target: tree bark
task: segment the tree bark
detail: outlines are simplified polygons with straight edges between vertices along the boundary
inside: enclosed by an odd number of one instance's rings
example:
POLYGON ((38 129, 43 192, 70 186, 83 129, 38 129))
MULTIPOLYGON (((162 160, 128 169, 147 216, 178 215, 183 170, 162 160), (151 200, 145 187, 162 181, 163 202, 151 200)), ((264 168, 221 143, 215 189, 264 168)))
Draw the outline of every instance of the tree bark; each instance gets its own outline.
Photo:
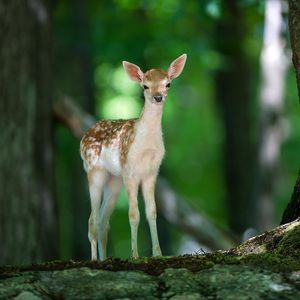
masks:
POLYGON ((0 2, 0 36, 1 40, 0 57, 0 80, 1 84, 0 99, 0 137, 1 141, 0 158, 0 264, 16 264, 36 262, 56 257, 56 221, 54 207, 52 121, 51 84, 51 24, 52 20, 50 2, 45 0, 25 1, 10 0, 0 2))

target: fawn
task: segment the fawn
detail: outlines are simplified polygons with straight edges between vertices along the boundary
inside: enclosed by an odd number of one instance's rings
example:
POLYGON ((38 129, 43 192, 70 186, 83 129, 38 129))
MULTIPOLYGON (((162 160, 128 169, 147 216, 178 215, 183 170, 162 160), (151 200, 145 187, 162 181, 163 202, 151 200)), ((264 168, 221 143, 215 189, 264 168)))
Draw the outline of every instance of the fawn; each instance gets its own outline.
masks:
POLYGON ((141 184, 145 204, 146 214, 150 229, 152 244, 152 250, 153 256, 162 256, 157 233, 156 218, 156 207, 154 193, 157 174, 165 152, 161 127, 161 122, 163 107, 171 81, 180 75, 184 67, 187 55, 183 54, 172 62, 167 72, 157 69, 152 69, 144 73, 137 65, 123 61, 123 67, 130 78, 138 83, 143 87, 145 101, 143 111, 138 119, 120 120, 103 120, 98 122, 91 128, 87 132, 82 139, 80 145, 80 151, 87 174, 91 201, 91 212, 88 225, 88 235, 91 246, 91 260, 97 260, 97 243, 100 260, 104 260, 106 256, 106 250, 109 225, 109 220, 115 206, 123 181, 125 186, 129 202, 129 219, 131 231, 131 249, 133 258, 138 258, 137 239, 137 233, 140 218, 137 199, 138 189, 141 184), (102 202, 102 193, 104 194, 102 202))

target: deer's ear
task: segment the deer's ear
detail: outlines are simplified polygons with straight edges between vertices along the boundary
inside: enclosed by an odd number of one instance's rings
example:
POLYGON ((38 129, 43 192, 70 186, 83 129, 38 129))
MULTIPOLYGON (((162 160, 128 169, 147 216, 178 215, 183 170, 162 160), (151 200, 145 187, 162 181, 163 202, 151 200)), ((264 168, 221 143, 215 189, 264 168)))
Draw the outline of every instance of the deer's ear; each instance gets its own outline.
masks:
POLYGON ((143 80, 144 75, 140 68, 136 65, 128 62, 127 61, 123 61, 123 65, 124 69, 130 78, 134 81, 141 83, 143 80))
POLYGON ((186 54, 183 54, 172 62, 168 70, 168 75, 171 80, 179 76, 181 73, 185 65, 186 60, 187 56, 186 54))

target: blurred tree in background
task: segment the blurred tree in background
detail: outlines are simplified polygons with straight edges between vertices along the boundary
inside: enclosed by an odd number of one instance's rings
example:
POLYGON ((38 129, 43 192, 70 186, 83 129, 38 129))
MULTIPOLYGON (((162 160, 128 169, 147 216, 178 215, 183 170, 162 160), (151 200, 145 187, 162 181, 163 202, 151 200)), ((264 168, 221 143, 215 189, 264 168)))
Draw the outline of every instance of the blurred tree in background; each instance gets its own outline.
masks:
MULTIPOLYGON (((253 196, 254 182, 255 151, 254 136, 254 128, 255 121, 251 117, 251 113, 254 103, 254 96, 251 92, 253 83, 251 79, 255 71, 255 66, 245 45, 248 34, 247 26, 251 25, 252 20, 247 22, 246 17, 251 15, 250 8, 246 11, 240 1, 224 1, 220 7, 222 14, 219 19, 216 26, 215 35, 216 51, 222 58, 222 63, 215 73, 216 106, 220 111, 220 115, 224 130, 224 142, 223 149, 226 192, 226 200, 228 207, 228 220, 230 228, 237 234, 243 234, 247 228, 255 228, 257 220, 256 200, 253 196)), ((254 15, 253 18, 258 17, 254 15)))
MULTIPOLYGON (((49 116, 52 95, 56 104, 66 95, 72 98, 76 105, 97 118, 126 118, 137 117, 143 104, 140 88, 128 79, 122 68, 122 59, 141 65, 143 71, 155 67, 166 69, 171 61, 182 53, 188 53, 187 65, 181 77, 173 83, 164 109, 163 128, 167 153, 160 172, 163 178, 157 192, 159 201, 164 201, 162 211, 172 211, 171 199, 181 196, 180 212, 188 211, 189 221, 182 216, 182 227, 177 219, 164 213, 160 214, 158 225, 164 254, 179 254, 217 247, 196 236, 194 229, 202 226, 208 231, 231 232, 241 239, 279 222, 282 213, 289 199, 300 163, 298 152, 300 146, 297 96, 294 75, 289 68, 282 78, 289 93, 282 93, 280 110, 265 115, 262 93, 266 79, 261 58, 265 43, 265 1, 253 0, 207 0, 203 1, 181 0, 148 1, 132 0, 98 1, 59 0, 53 10, 53 37, 50 30, 44 33, 43 24, 30 25, 35 19, 30 17, 24 25, 10 24, 9 10, 1 10, 4 35, 18 50, 16 57, 24 60, 18 72, 6 56, 5 47, 1 47, 1 58, 13 76, 19 76, 24 80, 33 77, 26 66, 34 67, 39 83, 33 86, 43 89, 44 76, 48 76, 47 85, 53 76, 53 86, 47 86, 47 93, 41 92, 40 102, 33 102, 37 93, 22 92, 23 87, 14 89, 8 85, 7 91, 29 96, 31 100, 18 100, 15 95, 1 102, 3 113, 11 106, 11 110, 19 111, 34 137, 39 137, 42 130, 48 131, 41 136, 47 140, 50 136, 51 120, 49 116), (274 167, 267 170, 261 159, 262 150, 272 124, 280 124, 280 140, 271 146, 278 154, 274 167), (21 37, 4 29, 20 25, 23 31, 22 38, 28 36, 28 43, 36 45, 29 50, 17 43, 21 37), (45 117, 34 104, 25 107, 25 102, 41 105, 46 101, 43 95, 48 99, 45 117), (37 115, 40 119, 36 135, 31 122, 37 115), (53 49, 53 59, 41 56, 53 49), (50 47, 38 48, 39 43, 46 43, 50 47), (170 190, 163 189, 165 181, 170 190), (217 224, 214 230, 208 223, 217 224), (44 64, 41 69, 36 61, 44 64), (262 199, 267 199, 264 206, 262 199)), ((55 135, 55 164, 56 196, 59 237, 59 258, 88 259, 90 254, 87 236, 87 224, 90 208, 87 184, 79 153, 79 140, 63 125, 56 122, 55 135)), ((126 197, 123 191, 112 218, 108 254, 124 258, 130 255, 130 235, 126 197)), ((287 31, 287 11, 286 2, 282 1, 279 36, 285 42, 281 49, 288 57, 290 53, 287 31)), ((142 219, 139 234, 140 255, 149 255, 151 248, 146 221, 142 219)), ((12 202, 14 193, 9 192, 1 195, 1 218, 7 224, 9 218, 2 208, 12 202)), ((36 170, 40 181, 46 178, 51 181, 51 166, 39 164, 36 170)), ((23 4, 22 13, 32 13, 28 6, 38 7, 43 1, 32 0, 23 4)), ((0 162, 10 165, 6 155, 16 148, 6 147, 1 153, 0 162)), ((39 155, 52 150, 51 139, 37 144, 46 147, 47 151, 39 150, 39 155)), ((1 122, 16 124, 11 112, 1 122)), ((20 125, 19 135, 25 139, 26 126, 20 125)), ((17 77, 3 77, 2 82, 16 82, 17 77)), ((28 204, 34 199, 15 189, 16 195, 24 194, 28 204)), ((30 184, 34 183, 35 174, 28 173, 30 184)), ((14 173, 18 172, 1 165, 2 169, 14 173)), ((26 170, 25 164, 18 166, 18 170, 26 170)), ((48 239, 51 235, 44 231, 44 237, 48 239)), ((8 173, 3 172, 0 176, 8 177, 8 173)), ((10 233, 10 224, 4 231, 10 233)), ((29 138, 29 145, 36 145, 29 138)), ((41 218, 47 218, 42 214, 37 215, 41 218)), ((47 217, 52 218, 51 212, 47 217)))
POLYGON ((0 95, 1 127, 0 168, 0 206, 0 264, 18 264, 49 259, 57 256, 57 221, 54 208, 54 157, 52 111, 52 70, 51 66, 52 56, 52 8, 49 1, 43 0, 23 2, 13 0, 6 3, 0 1, 0 26, 1 46, 0 59, 1 69, 0 74, 1 86, 0 95))

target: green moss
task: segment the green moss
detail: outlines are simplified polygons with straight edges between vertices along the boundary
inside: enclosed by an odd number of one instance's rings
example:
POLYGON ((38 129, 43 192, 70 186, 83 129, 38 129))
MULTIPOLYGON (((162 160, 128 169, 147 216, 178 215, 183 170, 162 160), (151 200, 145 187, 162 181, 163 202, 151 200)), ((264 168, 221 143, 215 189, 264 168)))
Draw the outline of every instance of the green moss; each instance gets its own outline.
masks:
POLYGON ((261 254, 257 254, 259 255, 252 254, 245 256, 240 259, 241 261, 242 262, 248 265, 253 265, 254 267, 258 267, 270 270, 276 272, 282 272, 282 273, 295 271, 300 269, 300 260, 298 260, 292 257, 274 253, 265 253, 261 254))
POLYGON ((298 239, 299 229, 295 235, 291 230, 290 235, 281 241, 277 251, 270 252, 259 254, 241 255, 237 255, 230 252, 224 252, 218 251, 214 253, 201 255, 188 255, 169 257, 150 257, 135 259, 123 260, 110 258, 104 261, 53 261, 42 264, 35 264, 28 266, 4 267, 0 268, 0 278, 5 278, 13 276, 24 271, 45 271, 62 270, 86 267, 92 269, 96 269, 114 271, 141 271, 148 274, 157 276, 163 273, 165 269, 172 268, 184 268, 194 272, 205 270, 217 265, 237 265, 241 264, 248 265, 259 268, 268 269, 277 272, 288 272, 300 269, 299 251, 289 246, 291 244, 295 245, 295 239, 298 239), (291 253, 294 255, 286 255, 291 253))
POLYGON ((229 252, 224 252, 218 251, 211 254, 207 254, 207 258, 208 258, 215 264, 238 264, 240 263, 239 256, 231 253, 229 252))
POLYGON ((275 253, 284 255, 288 255, 294 257, 300 258, 300 226, 296 226, 284 235, 282 239, 280 241, 275 252, 275 253))

